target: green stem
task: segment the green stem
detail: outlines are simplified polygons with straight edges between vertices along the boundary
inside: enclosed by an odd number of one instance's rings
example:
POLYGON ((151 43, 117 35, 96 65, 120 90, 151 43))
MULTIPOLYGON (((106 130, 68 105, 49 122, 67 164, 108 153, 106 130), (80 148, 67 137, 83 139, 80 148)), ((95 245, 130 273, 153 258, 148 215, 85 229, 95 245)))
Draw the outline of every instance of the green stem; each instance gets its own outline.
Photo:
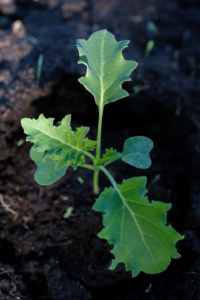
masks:
POLYGON ((116 183, 113 177, 112 176, 105 167, 101 166, 99 166, 99 169, 104 172, 104 173, 108 178, 115 189, 117 189, 116 183))
MULTIPOLYGON (((99 115, 98 128, 97 139, 96 156, 96 161, 98 161, 100 160, 101 152, 101 142, 102 126, 103 112, 104 106, 102 105, 100 106, 99 107, 99 115)), ((94 171, 93 182, 93 188, 94 194, 99 194, 99 186, 98 182, 99 174, 99 170, 95 170, 97 171, 94 171)))
POLYGON ((98 180, 99 170, 95 170, 94 172, 93 179, 93 191, 95 195, 98 195, 99 193, 99 189, 98 180))
POLYGON ((99 171, 99 167, 90 165, 88 164, 84 164, 80 167, 83 167, 94 171, 93 184, 93 188, 94 194, 98 194, 99 192, 99 187, 95 185, 96 183, 96 173, 97 175, 99 171))
POLYGON ((87 164, 84 164, 80 167, 82 167, 95 171, 98 169, 96 168, 100 169, 99 168, 91 165, 87 164))
POLYGON ((94 164, 96 161, 96 160, 95 156, 90 153, 86 151, 84 151, 84 154, 89 157, 92 161, 94 164))
MULTIPOLYGON (((94 171, 94 179, 96 175, 100 170, 104 172, 104 173, 108 178, 115 189, 117 189, 116 183, 113 177, 112 176, 104 166, 93 166, 88 164, 85 164, 81 166, 83 167, 94 171)), ((99 186, 98 188, 98 194, 99 192, 99 186)), ((94 181, 93 182, 94 184, 94 181)), ((95 189, 95 186, 94 187, 95 189)))
POLYGON ((99 108, 99 119, 98 126, 97 141, 96 155, 96 159, 97 161, 100 160, 101 152, 101 142, 102 126, 103 110, 103 108, 105 107, 101 106, 99 108))

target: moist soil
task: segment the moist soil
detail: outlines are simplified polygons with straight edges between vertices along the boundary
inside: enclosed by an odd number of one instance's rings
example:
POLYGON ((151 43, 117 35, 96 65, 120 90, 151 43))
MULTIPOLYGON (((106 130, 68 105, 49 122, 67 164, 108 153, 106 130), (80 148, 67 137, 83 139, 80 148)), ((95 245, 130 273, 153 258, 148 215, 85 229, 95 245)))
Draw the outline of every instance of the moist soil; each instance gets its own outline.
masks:
MULTIPOLYGON (((1 155, 0 170, 0 238, 0 300, 39 300, 44 299, 87 300, 200 300, 200 187, 199 183, 200 155, 200 5, 198 0, 139 1, 135 0, 84 0, 70 1, 64 0, 14 1, 0 1, 0 151, 1 155), (132 82, 122 85, 131 95, 133 86, 137 85, 144 88, 137 95, 112 103, 105 107, 103 123, 102 149, 113 147, 122 152, 124 140, 135 135, 143 135, 153 139, 154 147, 151 153, 152 165, 148 170, 136 169, 118 160, 107 168, 118 183, 133 176, 148 176, 148 195, 150 200, 157 200, 173 204, 166 221, 186 238, 177 243, 177 248, 182 257, 172 261, 167 270, 157 275, 140 274, 132 279, 130 271, 126 272, 123 264, 119 264, 115 270, 108 270, 113 257, 110 251, 112 247, 104 240, 98 238, 97 233, 102 229, 102 214, 91 210, 96 198, 92 191, 92 171, 79 168, 75 171, 69 167, 66 175, 57 182, 49 186, 39 186, 34 180, 35 165, 29 158, 30 143, 25 143, 25 138, 20 123, 22 117, 38 117, 40 113, 59 121, 67 114, 72 114, 72 125, 73 129, 82 125, 90 127, 88 138, 96 139, 98 111, 92 97, 76 80, 86 72, 84 66, 77 64, 78 56, 76 45, 76 38, 88 38, 91 33, 100 29, 107 29, 115 35, 117 40, 127 39, 131 40, 130 46, 124 50, 125 58, 137 61, 139 65, 132 75, 132 82), (40 80, 36 78, 38 57, 42 53, 44 58, 40 80), (149 57, 144 57, 146 45, 151 38, 155 41, 155 45, 149 57), (147 21, 153 21, 159 29, 159 35, 155 34, 146 28, 147 21), (69 206, 74 210, 69 218, 62 217, 69 206)), ((100 173, 100 190, 110 186, 110 182, 100 173)))

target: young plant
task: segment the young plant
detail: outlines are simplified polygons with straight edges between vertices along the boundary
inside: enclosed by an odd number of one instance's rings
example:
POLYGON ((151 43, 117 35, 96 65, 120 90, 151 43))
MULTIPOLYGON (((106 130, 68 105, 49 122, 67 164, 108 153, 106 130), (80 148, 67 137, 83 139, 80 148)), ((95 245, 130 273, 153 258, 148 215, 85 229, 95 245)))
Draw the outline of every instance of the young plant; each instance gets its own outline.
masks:
POLYGON ((106 149, 105 154, 101 157, 101 142, 102 120, 105 105, 127 96, 127 92, 122 89, 122 82, 131 80, 129 76, 137 66, 137 62, 125 60, 122 55, 122 50, 128 45, 129 41, 116 42, 114 35, 105 30, 101 30, 92 34, 88 40, 76 40, 80 58, 78 63, 86 65, 87 69, 86 76, 79 79, 88 91, 92 93, 99 110, 97 141, 91 141, 86 137, 89 127, 80 127, 74 132, 70 127, 71 115, 66 115, 56 127, 53 117, 48 119, 41 115, 36 119, 22 118, 22 127, 28 136, 26 140, 34 143, 29 154, 37 166, 35 180, 42 185, 47 185, 53 183, 64 175, 68 167, 72 166, 75 170, 79 167, 90 169, 94 171, 93 187, 95 195, 99 193, 98 175, 100 171, 104 172, 112 184, 111 188, 105 188, 94 204, 93 209, 103 213, 103 223, 104 227, 98 235, 101 239, 105 239, 114 246, 111 251, 114 256, 110 269, 114 269, 118 263, 124 263, 126 270, 131 270, 133 278, 141 271, 150 274, 158 273, 164 271, 170 263, 171 258, 179 258, 175 245, 175 243, 184 238, 170 226, 166 226, 166 213, 172 205, 156 201, 150 203, 146 195, 146 177, 134 177, 123 181, 121 185, 116 183, 114 179, 105 167, 119 159, 132 166, 142 169, 150 168, 151 162, 149 153, 153 146, 153 142, 149 138, 141 136, 131 137, 125 141, 122 154, 114 149, 106 149), (85 164, 86 155, 91 159, 92 164, 85 164), (91 153, 96 146, 96 156, 91 153))
POLYGON ((149 57, 151 52, 153 49, 155 44, 154 40, 149 40, 146 46, 145 55, 146 59, 147 58, 149 57))

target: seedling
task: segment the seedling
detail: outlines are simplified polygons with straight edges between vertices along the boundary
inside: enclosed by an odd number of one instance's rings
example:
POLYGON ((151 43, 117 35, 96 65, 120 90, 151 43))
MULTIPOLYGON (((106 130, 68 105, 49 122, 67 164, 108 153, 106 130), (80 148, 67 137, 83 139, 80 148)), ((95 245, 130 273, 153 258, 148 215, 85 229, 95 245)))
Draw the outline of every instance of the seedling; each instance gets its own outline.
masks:
POLYGON ((36 78, 38 81, 41 77, 42 68, 43 62, 43 54, 40 54, 38 60, 38 64, 36 78))
POLYGON ((62 216, 65 218, 69 218, 71 216, 73 209, 73 207, 69 206, 66 211, 64 215, 62 216))
POLYGON ((149 292, 152 286, 152 284, 149 284, 149 286, 145 291, 146 293, 150 293, 149 292))
POLYGON ((121 185, 116 183, 106 166, 121 158, 126 163, 137 168, 144 169, 149 168, 151 164, 149 154, 154 144, 149 138, 141 136, 131 137, 125 141, 122 153, 113 148, 107 149, 101 157, 101 143, 102 121, 104 106, 127 96, 127 92, 122 89, 122 82, 131 80, 129 76, 137 66, 136 61, 128 61, 123 58, 122 51, 129 44, 128 40, 117 42, 114 36, 105 29, 92 34, 88 40, 80 39, 76 41, 80 57, 78 63, 86 65, 87 69, 86 76, 78 79, 93 96, 99 110, 97 141, 90 140, 86 137, 89 127, 80 127, 74 132, 70 127, 71 115, 66 116, 55 126, 53 117, 48 119, 41 115, 36 119, 22 118, 22 127, 28 136, 26 140, 34 143, 30 151, 30 155, 37 165, 35 180, 42 185, 47 185, 53 183, 64 175, 70 165, 76 170, 78 166, 94 171, 93 187, 95 195, 99 194, 98 178, 100 170, 107 176, 113 187, 107 188, 100 194, 92 209, 103 213, 103 223, 104 227, 98 235, 101 239, 105 239, 114 246, 111 251, 114 256, 110 269, 115 269, 118 263, 124 263, 126 270, 131 270, 133 278, 141 271, 150 274, 158 273, 164 271, 170 263, 171 258, 179 258, 175 245, 177 241, 184 238, 170 226, 166 226, 166 213, 172 205, 156 201, 150 203, 146 195, 147 191, 145 187, 147 181, 146 177, 134 177, 123 181, 121 185), (85 156, 90 158, 92 164, 85 164, 85 156), (90 152, 96 147, 95 156, 90 152))
POLYGON ((80 177, 77 177, 78 182, 81 184, 85 183, 84 182, 84 179, 83 178, 79 176, 80 177))
POLYGON ((145 55, 146 58, 148 58, 150 54, 153 49, 155 44, 154 40, 149 40, 146 46, 145 55))
POLYGON ((21 139, 15 144, 19 147, 22 146, 24 142, 24 141, 25 140, 21 139))
POLYGON ((147 33, 149 37, 150 38, 155 37, 153 36, 159 35, 159 31, 158 28, 154 22, 150 21, 148 21, 146 27, 147 33))

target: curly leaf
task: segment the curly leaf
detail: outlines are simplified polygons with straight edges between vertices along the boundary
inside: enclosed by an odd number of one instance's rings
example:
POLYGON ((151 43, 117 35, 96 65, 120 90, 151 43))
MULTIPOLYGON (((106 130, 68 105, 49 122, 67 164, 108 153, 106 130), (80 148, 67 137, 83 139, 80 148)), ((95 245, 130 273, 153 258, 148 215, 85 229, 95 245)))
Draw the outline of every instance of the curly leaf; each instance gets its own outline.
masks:
POLYGON ((129 76, 133 70, 137 67, 137 63, 134 61, 128 61, 123 58, 122 54, 122 50, 128 45, 129 41, 127 40, 116 42, 114 35, 110 33, 106 30, 102 30, 92 34, 88 40, 80 39, 77 40, 77 45, 80 57, 78 63, 87 65, 87 71, 86 76, 79 79, 79 82, 83 84, 88 91, 92 93, 95 99, 96 104, 102 107, 106 104, 117 100, 125 97, 129 95, 126 91, 122 89, 122 83, 125 81, 130 81, 129 76))
POLYGON ((166 226, 166 212, 171 208, 171 204, 167 204, 156 201, 149 203, 148 199, 145 195, 147 191, 145 187, 146 185, 146 177, 137 177, 122 181, 123 185, 116 185, 115 188, 106 188, 97 200, 93 207, 94 210, 103 212, 103 225, 106 227, 97 235, 101 238, 108 240, 109 244, 113 244, 114 248, 110 251, 114 254, 115 258, 112 262, 110 269, 114 269, 119 262, 125 263, 126 270, 131 270, 133 277, 137 276, 140 271, 150 274, 160 273, 166 269, 170 263, 171 258, 179 258, 180 256, 177 252, 175 245, 177 241, 184 238, 170 226, 166 226))
POLYGON ((123 150, 122 155, 122 160, 130 165, 141 169, 145 169, 149 168, 151 164, 151 160, 149 154, 149 153, 153 147, 153 143, 149 138, 141 136, 137 136, 128 139, 125 141, 123 150))
POLYGON ((102 165, 106 166, 108 164, 115 161, 116 160, 117 160, 122 157, 122 154, 116 151, 118 150, 111 148, 110 149, 106 149, 106 152, 96 165, 99 166, 97 165, 102 165))
POLYGON ((49 156, 55 163, 55 169, 57 170, 70 165, 75 169, 80 165, 84 164, 85 158, 84 152, 87 148, 87 150, 93 150, 95 146, 96 142, 89 140, 85 137, 89 130, 89 127, 79 127, 76 132, 72 131, 70 124, 71 119, 71 115, 68 115, 63 118, 59 126, 54 126, 53 123, 54 119, 52 118, 46 119, 42 113, 38 119, 32 119, 24 118, 21 122, 25 132, 28 136, 26 140, 35 143, 32 150, 44 153, 44 157, 49 156))
POLYGON ((34 151, 32 146, 30 151, 30 155, 31 159, 35 162, 38 168, 37 169, 34 175, 34 177, 37 183, 41 185, 49 185, 60 179, 66 172, 67 168, 67 166, 65 166, 62 168, 58 170, 55 170, 55 161, 53 161, 50 157, 46 156, 44 160, 44 153, 42 152, 34 151))

